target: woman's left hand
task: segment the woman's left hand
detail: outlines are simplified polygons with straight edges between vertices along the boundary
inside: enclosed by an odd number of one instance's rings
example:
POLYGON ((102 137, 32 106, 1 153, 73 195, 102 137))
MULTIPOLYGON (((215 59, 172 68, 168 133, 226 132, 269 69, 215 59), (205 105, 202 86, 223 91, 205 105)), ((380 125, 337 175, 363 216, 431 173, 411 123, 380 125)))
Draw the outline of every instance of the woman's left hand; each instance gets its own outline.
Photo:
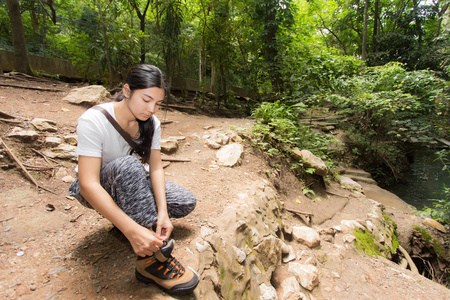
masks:
POLYGON ((161 216, 158 215, 158 220, 156 224, 157 226, 156 230, 156 234, 163 240, 168 240, 173 230, 173 226, 167 214, 161 216))

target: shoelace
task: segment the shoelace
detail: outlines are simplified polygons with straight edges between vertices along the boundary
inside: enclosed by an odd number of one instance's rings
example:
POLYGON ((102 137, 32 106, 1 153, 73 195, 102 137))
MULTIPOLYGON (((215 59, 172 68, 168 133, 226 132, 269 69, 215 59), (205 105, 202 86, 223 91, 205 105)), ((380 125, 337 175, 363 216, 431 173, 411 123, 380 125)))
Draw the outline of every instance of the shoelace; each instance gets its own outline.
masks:
POLYGON ((169 272, 171 272, 171 277, 172 279, 176 276, 177 279, 181 277, 185 272, 185 269, 181 264, 176 258, 171 256, 165 263, 164 265, 166 266, 166 271, 163 273, 166 274, 169 272))

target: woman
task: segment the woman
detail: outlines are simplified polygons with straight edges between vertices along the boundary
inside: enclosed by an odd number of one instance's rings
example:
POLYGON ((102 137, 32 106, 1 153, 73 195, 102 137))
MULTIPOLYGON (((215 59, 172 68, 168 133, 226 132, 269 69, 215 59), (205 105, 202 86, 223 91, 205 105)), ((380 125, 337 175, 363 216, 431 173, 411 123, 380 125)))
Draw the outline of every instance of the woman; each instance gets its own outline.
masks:
POLYGON ((155 282, 165 291, 172 294, 184 294, 192 292, 198 284, 198 276, 191 270, 184 268, 171 254, 173 247, 173 241, 167 242, 173 229, 170 218, 181 218, 190 213, 196 205, 196 198, 191 192, 169 181, 165 181, 160 149, 161 131, 160 122, 155 115, 165 99, 167 92, 163 74, 157 67, 150 65, 137 65, 129 71, 124 86, 115 101, 98 105, 111 114, 122 129, 126 131, 137 144, 137 150, 132 153, 131 147, 100 110, 90 108, 79 118, 77 127, 78 141, 77 153, 78 157, 78 178, 69 188, 69 194, 76 197, 82 204, 96 210, 111 222, 126 236, 138 258, 136 262, 136 279, 146 283, 155 282), (140 153, 142 162, 149 164, 148 173, 135 153, 140 153))

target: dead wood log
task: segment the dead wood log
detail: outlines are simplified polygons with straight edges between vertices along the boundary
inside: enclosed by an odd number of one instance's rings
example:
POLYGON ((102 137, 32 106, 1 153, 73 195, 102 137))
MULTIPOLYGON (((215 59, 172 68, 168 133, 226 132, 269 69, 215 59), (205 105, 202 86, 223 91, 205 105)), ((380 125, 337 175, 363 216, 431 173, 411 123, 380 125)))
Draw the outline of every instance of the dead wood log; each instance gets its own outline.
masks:
POLYGON ((410 267, 410 270, 414 273, 415 273, 419 274, 418 270, 415 264, 410 256, 406 250, 400 245, 399 245, 398 249, 399 249, 401 253, 405 256, 405 258, 407 261, 410 267))
POLYGON ((190 159, 180 158, 175 158, 165 157, 161 157, 162 161, 177 162, 188 162, 192 161, 190 159))
POLYGON ((16 88, 23 89, 27 89, 40 91, 55 92, 65 92, 64 90, 56 89, 47 88, 33 87, 24 86, 11 84, 0 83, 0 86, 16 88))

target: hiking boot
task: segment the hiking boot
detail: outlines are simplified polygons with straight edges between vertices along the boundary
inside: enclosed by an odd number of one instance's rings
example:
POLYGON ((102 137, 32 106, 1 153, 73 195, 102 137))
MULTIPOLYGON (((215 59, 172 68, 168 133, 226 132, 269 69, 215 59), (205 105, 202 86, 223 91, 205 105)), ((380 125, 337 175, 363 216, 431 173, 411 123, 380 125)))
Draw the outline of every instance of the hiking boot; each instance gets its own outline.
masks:
POLYGON ((176 295, 182 295, 191 293, 196 287, 199 281, 199 277, 193 270, 184 268, 178 260, 171 255, 174 245, 174 241, 170 240, 169 242, 165 242, 164 246, 158 251, 151 256, 139 257, 136 262, 136 279, 141 282, 148 284, 151 283, 155 283, 164 291, 169 294, 176 295))

